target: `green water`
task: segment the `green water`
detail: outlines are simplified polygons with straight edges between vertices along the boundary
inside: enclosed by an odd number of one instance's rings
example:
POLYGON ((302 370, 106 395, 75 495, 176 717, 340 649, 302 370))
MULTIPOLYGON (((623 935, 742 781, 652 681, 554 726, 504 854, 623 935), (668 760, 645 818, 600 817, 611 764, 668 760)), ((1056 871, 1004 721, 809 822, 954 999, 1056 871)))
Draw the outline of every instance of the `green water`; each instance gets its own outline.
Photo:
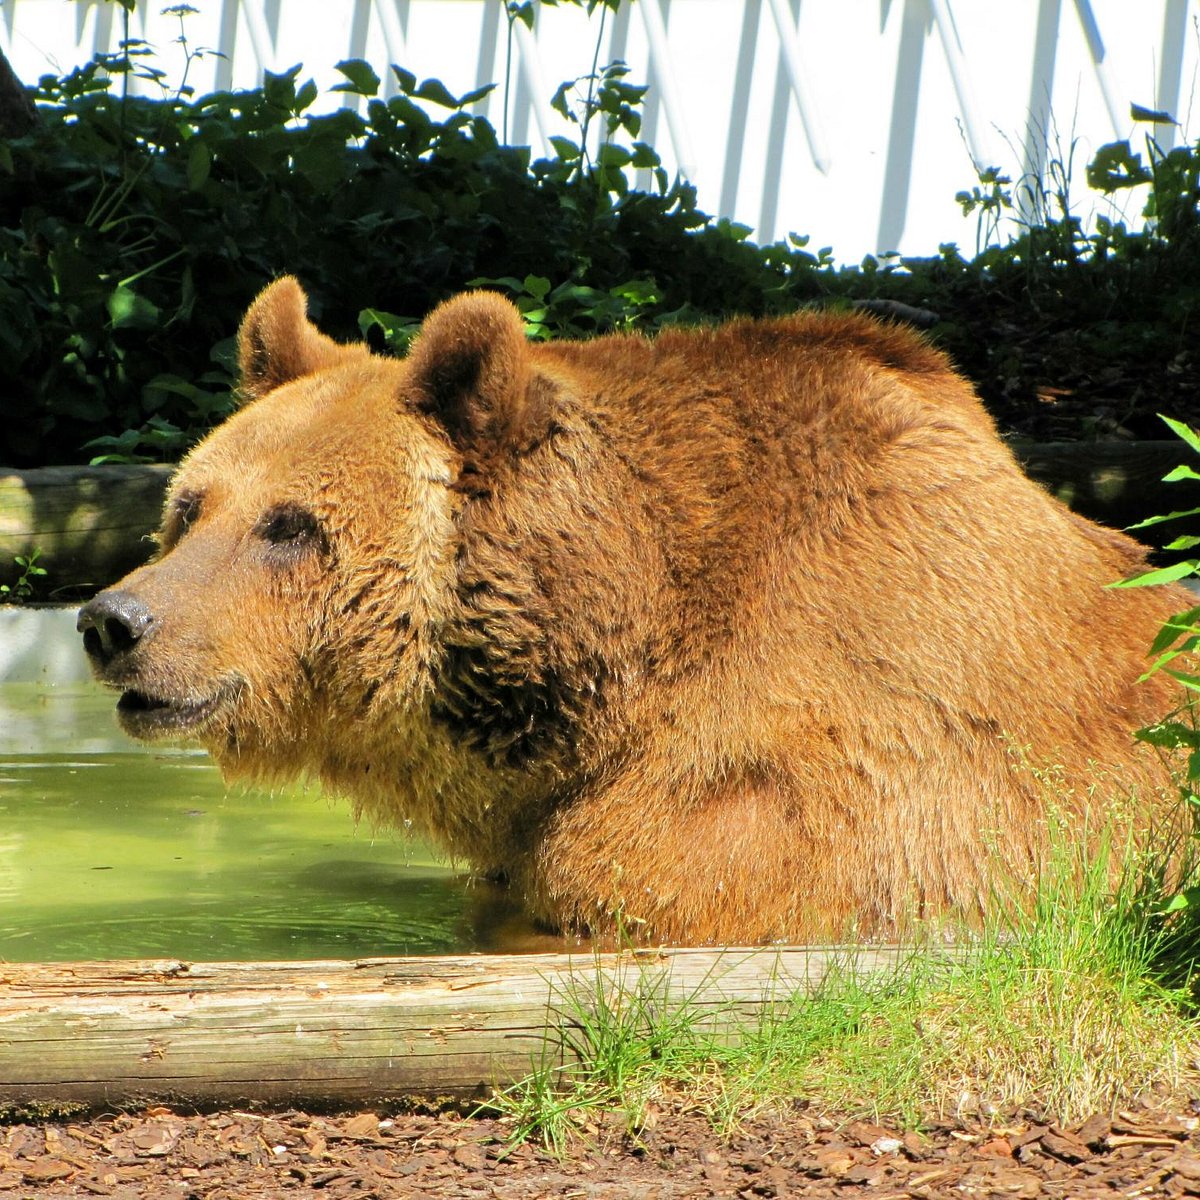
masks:
POLYGON ((315 789, 266 794, 227 789, 203 753, 183 747, 146 749, 125 738, 113 723, 113 697, 90 683, 0 683, 0 962, 159 957, 195 960, 340 958, 533 948, 540 942, 501 893, 437 863, 424 847, 400 833, 357 828, 344 804, 329 801, 315 789))

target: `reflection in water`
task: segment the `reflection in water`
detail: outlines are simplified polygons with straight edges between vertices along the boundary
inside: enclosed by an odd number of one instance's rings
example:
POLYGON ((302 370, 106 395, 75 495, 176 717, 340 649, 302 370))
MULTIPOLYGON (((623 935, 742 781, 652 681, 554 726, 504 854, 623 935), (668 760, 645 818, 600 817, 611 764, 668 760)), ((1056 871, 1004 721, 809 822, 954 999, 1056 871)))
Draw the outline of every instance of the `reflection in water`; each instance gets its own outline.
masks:
MULTIPOLYGON (((20 835, 9 832, 0 833, 0 907, 16 903, 20 898, 20 888, 18 866, 24 840, 20 835)), ((7 784, 14 781, 0 776, 0 790, 7 784)))
POLYGON ((563 948, 563 941, 536 935, 503 892, 439 865, 424 847, 403 835, 356 829, 345 805, 329 802, 315 789, 264 793, 226 790, 206 757, 191 748, 146 749, 125 739, 112 722, 113 698, 89 684, 4 683, 0 693, 0 958, 16 961, 139 957, 197 959, 291 959, 563 948))

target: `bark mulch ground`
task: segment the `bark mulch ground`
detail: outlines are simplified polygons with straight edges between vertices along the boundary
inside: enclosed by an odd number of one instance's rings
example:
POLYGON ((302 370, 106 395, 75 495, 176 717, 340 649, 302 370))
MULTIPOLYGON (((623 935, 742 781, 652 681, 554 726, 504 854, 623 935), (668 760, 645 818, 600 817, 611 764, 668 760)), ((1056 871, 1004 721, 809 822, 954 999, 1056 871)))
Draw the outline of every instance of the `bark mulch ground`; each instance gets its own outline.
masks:
POLYGON ((1192 1113, 1123 1113, 1115 1117, 1098 1116, 1070 1129, 1018 1119, 988 1127, 944 1126, 916 1135, 861 1121, 842 1123, 806 1112, 750 1122, 731 1139, 720 1139, 703 1119, 662 1111, 638 1137, 593 1125, 590 1141, 560 1159, 533 1145, 507 1146, 508 1126, 495 1120, 440 1116, 319 1116, 302 1113, 185 1115, 160 1108, 84 1121, 0 1127, 0 1197, 113 1197, 122 1200, 254 1200, 278 1197, 378 1200, 407 1197, 495 1200, 714 1197, 837 1197, 841 1200, 955 1197, 1200 1197, 1200 1120, 1192 1113))

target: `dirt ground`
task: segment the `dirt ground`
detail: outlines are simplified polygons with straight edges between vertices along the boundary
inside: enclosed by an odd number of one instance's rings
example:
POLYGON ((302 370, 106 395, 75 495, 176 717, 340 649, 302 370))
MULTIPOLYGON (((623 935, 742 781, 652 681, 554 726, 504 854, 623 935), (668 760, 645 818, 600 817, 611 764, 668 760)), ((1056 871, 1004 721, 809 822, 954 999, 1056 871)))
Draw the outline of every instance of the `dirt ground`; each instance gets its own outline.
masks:
POLYGON ((702 1118, 680 1112, 652 1112, 649 1127, 636 1138, 602 1123, 588 1127, 589 1142, 560 1159, 531 1144, 509 1148, 510 1126, 494 1120, 444 1116, 319 1116, 301 1113, 185 1115, 163 1108, 73 1122, 0 1126, 0 1198, 113 1197, 122 1200, 253 1200, 282 1197, 370 1200, 434 1196, 457 1200, 495 1200, 720 1197, 870 1197, 874 1200, 951 1197, 1200 1197, 1200 1101, 1193 1112, 1125 1112, 1115 1117, 1096 1116, 1069 1130, 1018 1118, 989 1127, 945 1126, 916 1135, 861 1121, 845 1123, 804 1110, 751 1122, 730 1139, 721 1139, 702 1118))

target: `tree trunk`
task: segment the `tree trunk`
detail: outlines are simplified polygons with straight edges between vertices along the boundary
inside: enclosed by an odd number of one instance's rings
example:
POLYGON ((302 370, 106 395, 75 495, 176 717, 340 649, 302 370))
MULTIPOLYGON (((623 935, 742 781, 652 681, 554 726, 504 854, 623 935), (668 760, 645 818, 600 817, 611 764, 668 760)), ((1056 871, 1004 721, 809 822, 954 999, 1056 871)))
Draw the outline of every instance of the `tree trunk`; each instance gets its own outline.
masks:
POLYGON ((0 140, 20 137, 27 133, 39 120, 37 110, 29 94, 15 74, 7 58, 0 50, 0 140))

